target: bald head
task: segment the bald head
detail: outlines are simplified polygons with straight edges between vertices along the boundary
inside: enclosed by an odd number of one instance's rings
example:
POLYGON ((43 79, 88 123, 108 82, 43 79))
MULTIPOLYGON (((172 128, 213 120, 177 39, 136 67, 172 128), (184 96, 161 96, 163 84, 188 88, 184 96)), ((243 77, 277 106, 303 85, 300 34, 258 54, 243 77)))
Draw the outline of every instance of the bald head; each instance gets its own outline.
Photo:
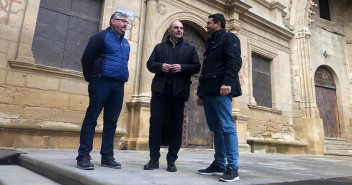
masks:
POLYGON ((183 33, 183 24, 179 21, 173 21, 170 25, 168 29, 169 34, 171 39, 173 42, 177 42, 181 37, 182 39, 183 33))

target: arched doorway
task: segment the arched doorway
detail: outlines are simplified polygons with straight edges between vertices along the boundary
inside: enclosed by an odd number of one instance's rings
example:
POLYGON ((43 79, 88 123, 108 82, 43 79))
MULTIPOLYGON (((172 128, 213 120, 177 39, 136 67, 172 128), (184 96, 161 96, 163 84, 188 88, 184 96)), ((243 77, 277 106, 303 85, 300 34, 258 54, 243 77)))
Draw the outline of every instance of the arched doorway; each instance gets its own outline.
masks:
POLYGON ((323 120, 325 137, 340 137, 340 127, 339 123, 338 110, 336 94, 336 85, 332 74, 325 66, 321 66, 316 70, 314 79, 315 83, 316 98, 318 109, 319 107, 320 116, 323 120))
MULTIPOLYGON (((197 95, 196 95, 199 79, 199 73, 192 76, 192 81, 189 100, 185 103, 185 109, 183 131, 182 147, 187 147, 191 148, 195 147, 206 148, 212 148, 213 144, 213 139, 211 132, 208 128, 205 117, 203 107, 199 107, 196 103, 197 95)), ((184 34, 183 39, 195 46, 197 50, 200 62, 203 63, 203 55, 205 51, 206 47, 205 46, 205 42, 204 38, 200 35, 198 31, 191 26, 186 23, 182 21, 184 28, 184 34)), ((164 42, 168 34, 167 29, 162 39, 164 42)))

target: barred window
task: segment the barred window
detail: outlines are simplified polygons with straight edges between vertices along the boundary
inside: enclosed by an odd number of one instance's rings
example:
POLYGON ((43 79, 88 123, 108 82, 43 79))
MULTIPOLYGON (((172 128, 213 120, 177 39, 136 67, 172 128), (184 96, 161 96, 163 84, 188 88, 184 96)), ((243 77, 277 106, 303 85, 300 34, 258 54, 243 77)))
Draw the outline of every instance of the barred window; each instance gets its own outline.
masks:
POLYGON ((253 96, 257 104, 257 105, 266 107, 271 108, 272 108, 272 100, 271 79, 270 64, 271 60, 268 59, 263 57, 256 54, 252 54, 252 66, 253 92, 253 96))

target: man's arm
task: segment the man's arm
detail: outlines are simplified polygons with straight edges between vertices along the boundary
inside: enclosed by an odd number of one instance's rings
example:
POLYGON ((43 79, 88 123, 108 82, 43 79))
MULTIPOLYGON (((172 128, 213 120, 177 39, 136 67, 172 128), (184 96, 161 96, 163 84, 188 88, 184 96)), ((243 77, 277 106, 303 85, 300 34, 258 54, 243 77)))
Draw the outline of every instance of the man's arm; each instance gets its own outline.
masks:
POLYGON ((194 46, 192 48, 192 56, 191 63, 187 64, 179 64, 180 66, 180 72, 192 75, 198 73, 200 70, 201 65, 200 64, 198 55, 196 50, 194 46))
POLYGON ((147 62, 147 67, 150 72, 155 73, 161 73, 166 69, 162 69, 164 68, 162 67, 164 62, 162 61, 157 61, 158 59, 158 55, 157 57, 158 53, 159 45, 156 45, 154 48, 152 53, 149 58, 147 62))
POLYGON ((95 59, 99 54, 101 52, 103 43, 103 39, 100 37, 103 37, 103 34, 99 33, 90 37, 90 38, 84 52, 82 56, 81 61, 83 72, 84 77, 87 82, 91 81, 90 80, 90 75, 91 69, 95 59))
POLYGON ((227 44, 226 44, 224 53, 226 57, 226 68, 224 76, 223 85, 227 85, 230 86, 234 83, 235 79, 241 68, 242 64, 241 54, 240 41, 233 33, 227 33, 228 35, 227 44))

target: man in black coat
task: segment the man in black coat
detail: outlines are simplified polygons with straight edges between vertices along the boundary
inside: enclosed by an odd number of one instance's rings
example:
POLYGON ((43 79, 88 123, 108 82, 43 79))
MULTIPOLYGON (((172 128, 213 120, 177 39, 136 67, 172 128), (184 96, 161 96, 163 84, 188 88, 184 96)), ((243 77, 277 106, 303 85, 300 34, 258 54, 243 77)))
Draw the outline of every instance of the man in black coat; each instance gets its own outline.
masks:
POLYGON ((234 34, 225 31, 225 17, 221 14, 214 14, 209 16, 206 27, 211 37, 206 44, 206 48, 197 94, 198 95, 197 104, 204 107, 204 111, 209 129, 214 133, 214 143, 215 153, 213 162, 208 168, 199 170, 199 174, 206 175, 221 175, 219 180, 224 181, 232 181, 239 180, 238 171, 239 168, 237 164, 239 156, 238 153, 238 139, 234 120, 232 116, 232 98, 242 95, 238 74, 241 68, 242 62, 241 56, 240 41, 234 34))
POLYGON ((155 73, 151 87, 152 95, 150 111, 151 115, 150 120, 149 138, 150 160, 144 167, 145 170, 151 170, 159 168, 160 148, 162 137, 162 132, 165 121, 169 113, 170 123, 170 140, 167 157, 167 171, 174 172, 178 171, 175 165, 178 152, 180 148, 182 139, 182 129, 184 113, 184 106, 189 97, 191 80, 191 75, 198 73, 200 69, 199 59, 195 47, 184 40, 183 39, 183 24, 178 21, 173 21, 168 29, 169 35, 166 41, 156 45, 147 63, 147 67, 150 72, 155 73))

